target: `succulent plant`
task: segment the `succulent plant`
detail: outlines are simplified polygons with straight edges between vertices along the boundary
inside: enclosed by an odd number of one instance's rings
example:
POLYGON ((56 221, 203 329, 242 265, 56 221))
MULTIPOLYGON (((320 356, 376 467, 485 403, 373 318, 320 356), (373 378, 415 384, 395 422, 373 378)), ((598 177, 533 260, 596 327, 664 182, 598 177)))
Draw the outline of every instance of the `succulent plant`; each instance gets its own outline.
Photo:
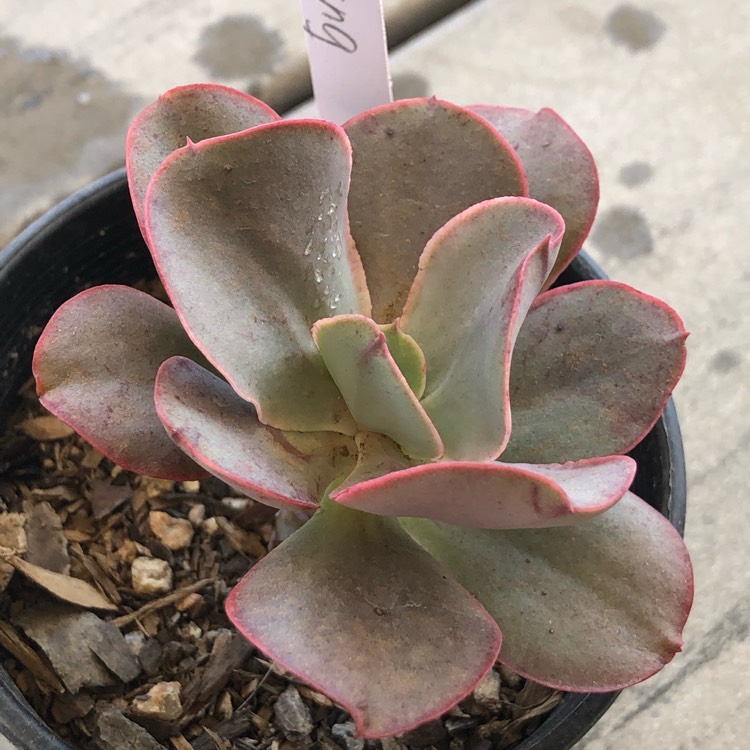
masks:
POLYGON ((44 330, 35 353, 34 368, 41 402, 121 466, 146 475, 186 480, 213 474, 253 499, 277 508, 309 511, 311 520, 250 569, 228 597, 227 612, 240 631, 270 657, 350 710, 362 735, 373 738, 400 733, 440 714, 468 694, 497 660, 534 681, 569 691, 611 691, 639 682, 660 669, 677 652, 692 597, 692 569, 683 541, 667 520, 629 490, 637 466, 627 455, 656 422, 684 367, 686 334, 678 316, 665 304, 616 281, 592 281, 550 288, 579 250, 597 211, 598 183, 592 156, 577 136, 555 112, 489 107, 464 108, 432 98, 401 101, 363 113, 343 126, 313 119, 284 121, 261 102, 228 88, 200 85, 171 90, 137 117, 128 136, 127 161, 134 209, 172 307, 134 289, 112 284, 87 290, 60 307, 44 330))

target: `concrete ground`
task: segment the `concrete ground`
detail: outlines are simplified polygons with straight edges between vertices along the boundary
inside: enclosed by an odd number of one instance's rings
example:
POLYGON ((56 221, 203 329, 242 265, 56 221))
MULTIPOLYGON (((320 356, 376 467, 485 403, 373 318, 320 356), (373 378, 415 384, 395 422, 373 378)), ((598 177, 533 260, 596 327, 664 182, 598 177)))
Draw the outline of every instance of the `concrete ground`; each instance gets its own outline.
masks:
MULTIPOLYGON (((750 269, 746 219, 750 204, 750 5, 739 0, 635 0, 635 5, 619 0, 487 0, 473 3, 439 23, 432 23, 438 4, 427 0, 390 0, 386 4, 394 34, 421 23, 425 30, 393 53, 392 60, 397 96, 433 94, 462 103, 498 103, 535 109, 548 105, 559 111, 587 141, 598 161, 602 184, 601 210, 587 247, 612 276, 666 300, 682 314, 691 333, 687 371, 675 394, 685 438, 690 488, 687 539, 695 564, 697 590, 684 653, 655 678, 626 692, 578 748, 587 750, 750 748, 750 516, 748 499, 750 424, 750 359, 744 345, 750 338, 750 269)), ((4 0, 0 16, 0 245, 56 200, 123 161, 123 133, 132 114, 166 87, 198 80, 219 81, 265 95, 279 108, 295 103, 305 92, 303 41, 297 0, 185 0, 178 6, 165 0, 121 0, 117 4, 83 0, 4 0)))

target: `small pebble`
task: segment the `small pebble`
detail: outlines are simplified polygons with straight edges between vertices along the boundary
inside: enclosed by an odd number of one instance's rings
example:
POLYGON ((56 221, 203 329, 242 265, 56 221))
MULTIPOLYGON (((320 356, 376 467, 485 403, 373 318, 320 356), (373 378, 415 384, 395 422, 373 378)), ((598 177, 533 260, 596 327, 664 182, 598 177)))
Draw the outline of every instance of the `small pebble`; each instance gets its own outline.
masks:
POLYGON ((174 490, 174 481, 166 479, 162 479, 146 477, 142 477, 142 486, 144 485, 149 498, 159 497, 163 494, 174 490))
POLYGON ((180 697, 181 687, 180 682, 160 682, 154 685, 145 696, 138 696, 131 705, 132 712, 139 716, 168 721, 174 721, 182 715, 182 706, 180 697))
POLYGON ((183 612, 197 608, 205 602, 203 598, 198 592, 194 592, 181 599, 175 604, 175 608, 180 612, 183 612))
POLYGON ((347 750, 363 750, 365 746, 365 740, 355 736, 356 730, 354 722, 350 721, 347 722, 334 724, 331 728, 331 733, 334 739, 347 750))
POLYGON ((473 692, 473 697, 480 705, 490 708, 497 708, 500 704, 501 677, 496 671, 491 670, 476 687, 473 692))
POLYGON ((206 506, 200 503, 192 506, 188 512, 188 519, 195 528, 200 527, 206 518, 206 506))
POLYGON ((25 514, 19 513, 9 513, 5 512, 0 515, 0 546, 3 556, 7 555, 9 557, 16 554, 23 554, 27 549, 27 537, 25 529, 27 518, 25 514))
POLYGON ((133 562, 131 568, 132 586, 136 593, 143 596, 151 596, 168 593, 173 588, 173 576, 172 569, 166 561, 154 558, 144 557, 137 557, 133 562))
POLYGON ((160 541, 169 549, 173 551, 184 549, 190 545, 193 535, 193 525, 188 519, 176 518, 163 511, 151 511, 149 515, 149 525, 151 530, 160 541))
POLYGON ((313 727, 311 716, 309 709, 294 686, 290 686, 280 694, 274 706, 275 721, 288 737, 298 738, 309 735, 313 727))
POLYGON ((154 677, 159 675, 162 665, 162 648, 158 641, 154 638, 148 638, 138 656, 143 671, 150 677, 154 677))

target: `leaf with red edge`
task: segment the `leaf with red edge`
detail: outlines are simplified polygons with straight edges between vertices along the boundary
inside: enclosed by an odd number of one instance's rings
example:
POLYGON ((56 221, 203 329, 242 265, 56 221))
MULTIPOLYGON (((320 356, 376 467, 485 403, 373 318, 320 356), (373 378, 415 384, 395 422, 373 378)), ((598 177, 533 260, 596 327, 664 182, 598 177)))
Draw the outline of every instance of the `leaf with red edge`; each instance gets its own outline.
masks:
POLYGON ((346 506, 377 515, 427 518, 457 525, 490 529, 541 528, 579 523, 606 510, 620 500, 630 485, 635 473, 635 461, 622 455, 560 465, 544 466, 490 462, 439 462, 390 471, 378 476, 372 469, 374 451, 370 451, 344 483, 331 492, 332 499, 346 506))
POLYGON ((681 648, 681 634, 692 603, 693 581, 689 555, 682 539, 667 519, 630 492, 607 511, 575 526, 530 530, 497 531, 463 528, 421 519, 402 520, 409 533, 451 571, 451 573, 489 609, 505 635, 499 661, 525 677, 560 690, 580 692, 606 692, 621 689, 645 679, 666 665, 681 648))
POLYGON ((259 501, 277 508, 286 507, 316 509, 326 489, 338 477, 348 474, 354 465, 354 441, 350 437, 334 432, 301 433, 281 431, 261 424, 252 405, 244 401, 222 380, 190 360, 175 356, 161 366, 156 380, 155 399, 157 411, 173 440, 200 465, 238 490, 259 501))
POLYGON ((553 290, 538 297, 521 328, 513 353, 510 393, 513 427, 508 446, 502 456, 503 461, 549 463, 627 452, 641 441, 659 417, 685 366, 687 333, 678 315, 665 303, 620 283, 608 281, 587 281, 553 290))
POLYGON ((281 666, 344 706, 352 715, 362 737, 375 738, 402 733, 446 711, 471 691, 493 665, 502 638, 496 625, 474 598, 447 576, 441 566, 402 530, 397 521, 361 513, 325 501, 322 508, 297 532, 255 565, 227 597, 227 613, 240 632, 281 666))
POLYGON ((530 196, 557 209, 564 219, 566 230, 557 260, 543 288, 549 287, 579 251, 590 230, 595 217, 599 199, 599 180, 594 158, 585 144, 562 118, 553 110, 545 108, 536 113, 522 109, 485 105, 468 107, 493 125, 511 144, 520 158, 527 177, 530 196))
POLYGON ((243 130, 280 119, 278 115, 260 100, 234 89, 214 84, 197 84, 173 88, 160 96, 158 100, 143 110, 130 125, 126 143, 126 161, 130 191, 135 213, 142 230, 144 226, 144 202, 149 182, 164 159, 173 152, 185 146, 188 139, 194 142, 243 130))
POLYGON ((186 335, 172 309, 149 295, 124 286, 106 285, 87 290, 68 301, 57 310, 41 335, 34 354, 33 369, 41 402, 47 409, 72 427, 102 452, 124 468, 149 476, 181 480, 201 478, 207 474, 170 440, 154 408, 153 393, 156 374, 163 361, 177 354, 201 359, 201 355, 186 335))
POLYGON ((438 433, 388 350, 385 333, 370 319, 361 315, 340 315, 317 321, 312 328, 313 338, 354 419, 361 430, 382 433, 398 443, 407 455, 424 460, 435 460, 443 454, 443 444, 438 433))
POLYGON ((183 325, 212 363, 242 397, 254 403, 262 422, 284 430, 355 432, 355 425, 311 338, 311 325, 334 309, 340 313, 369 312, 369 298, 359 259, 347 236, 346 199, 350 168, 350 149, 343 130, 329 122, 300 120, 263 125, 242 133, 216 138, 182 149, 166 159, 151 182, 146 202, 148 238, 157 268, 183 325))
POLYGON ((451 218, 470 206, 487 199, 507 195, 527 195, 527 185, 519 159, 506 140, 480 117, 456 105, 433 98, 400 101, 370 110, 352 119, 344 126, 353 148, 353 166, 349 205, 351 230, 365 269, 373 302, 373 318, 380 323, 390 322, 398 315, 405 301, 423 248, 432 235, 451 218))
POLYGON ((512 197, 485 201, 455 216, 429 240, 398 325, 422 348, 426 362, 426 386, 421 402, 445 443, 445 458, 460 460, 491 460, 499 455, 507 441, 510 430, 508 383, 512 347, 523 319, 554 262, 565 225, 555 210, 532 199, 512 197))

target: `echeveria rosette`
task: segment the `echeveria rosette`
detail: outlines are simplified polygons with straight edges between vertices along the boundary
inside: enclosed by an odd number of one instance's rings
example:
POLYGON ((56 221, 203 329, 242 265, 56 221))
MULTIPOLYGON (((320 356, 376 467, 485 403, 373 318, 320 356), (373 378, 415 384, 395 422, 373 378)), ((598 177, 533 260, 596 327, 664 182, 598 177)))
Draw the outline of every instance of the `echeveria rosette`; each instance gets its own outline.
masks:
POLYGON ((610 691, 644 679, 673 657, 693 597, 690 564, 683 542, 668 521, 628 491, 636 466, 624 453, 641 439, 657 419, 684 366, 684 328, 675 313, 658 301, 615 282, 589 282, 544 292, 579 250, 593 219, 598 197, 597 175, 589 151, 555 113, 480 107, 470 110, 433 99, 398 102, 362 114, 343 127, 312 119, 284 122, 253 98, 221 87, 197 86, 170 91, 136 120, 129 135, 128 169, 139 220, 174 310, 123 286, 90 290, 62 306, 43 335, 33 363, 42 402, 124 466, 146 473, 183 479, 207 471, 269 506, 314 511, 312 519, 253 568, 231 593, 226 610, 241 632, 278 662, 346 707, 367 738, 397 734, 442 713, 469 692, 497 659, 537 681, 574 691, 610 691))

